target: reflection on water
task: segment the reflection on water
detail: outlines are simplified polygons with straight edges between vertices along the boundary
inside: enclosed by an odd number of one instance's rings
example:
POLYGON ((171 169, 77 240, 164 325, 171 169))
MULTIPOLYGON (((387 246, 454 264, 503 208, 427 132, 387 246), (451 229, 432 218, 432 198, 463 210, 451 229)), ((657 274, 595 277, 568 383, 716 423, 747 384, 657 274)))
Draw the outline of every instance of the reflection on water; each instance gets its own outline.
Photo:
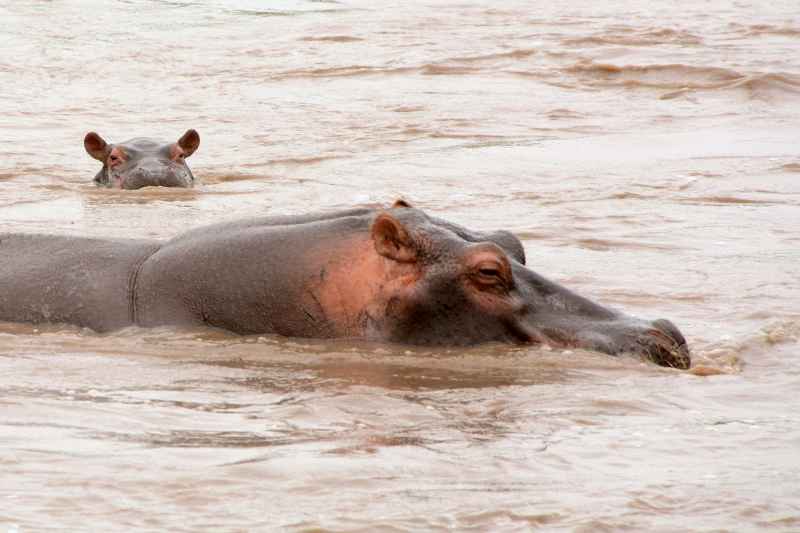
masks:
POLYGON ((0 324, 0 530, 17 531, 529 531, 534 529, 580 531, 800 530, 800 408, 800 290, 798 116, 800 21, 790 3, 668 3, 406 2, 209 0, 191 3, 101 0, 65 3, 22 0, 0 6, 0 230, 165 239, 201 225, 244 217, 387 205, 402 196, 433 214, 478 230, 509 229, 522 238, 531 268, 634 315, 671 318, 689 338, 694 365, 690 373, 661 368, 634 358, 524 346, 482 346, 467 350, 432 350, 347 341, 316 342, 263 337, 241 338, 213 331, 131 329, 104 335, 67 327, 0 324), (81 145, 89 130, 110 138, 175 138, 195 127, 204 141, 192 160, 197 190, 105 191, 90 185, 98 165, 81 145))

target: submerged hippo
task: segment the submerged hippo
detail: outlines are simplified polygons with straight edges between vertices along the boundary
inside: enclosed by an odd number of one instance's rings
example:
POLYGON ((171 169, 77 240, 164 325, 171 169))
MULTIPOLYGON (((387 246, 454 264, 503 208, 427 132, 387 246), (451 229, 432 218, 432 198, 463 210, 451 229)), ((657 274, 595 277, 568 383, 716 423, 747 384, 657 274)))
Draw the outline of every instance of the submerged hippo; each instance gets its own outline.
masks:
POLYGON ((195 152, 199 145, 200 140, 199 135, 194 129, 190 129, 176 142, 161 141, 147 138, 136 138, 119 144, 107 144, 97 133, 91 132, 85 136, 84 145, 88 154, 104 164, 94 179, 95 184, 108 188, 134 190, 149 186, 192 188, 194 184, 194 178, 185 160, 195 152))
POLYGON ((216 328, 242 335, 267 334, 316 339, 353 338, 420 346, 469 346, 484 343, 543 343, 563 347, 579 347, 615 355, 627 353, 639 354, 661 365, 684 369, 691 365, 685 338, 668 320, 650 321, 634 318, 546 279, 525 266, 525 255, 521 242, 509 232, 477 233, 399 203, 389 210, 360 208, 331 213, 240 220, 199 228, 169 240, 104 239, 49 235, 0 234, 0 320, 33 323, 66 323, 103 332, 134 325, 216 328))

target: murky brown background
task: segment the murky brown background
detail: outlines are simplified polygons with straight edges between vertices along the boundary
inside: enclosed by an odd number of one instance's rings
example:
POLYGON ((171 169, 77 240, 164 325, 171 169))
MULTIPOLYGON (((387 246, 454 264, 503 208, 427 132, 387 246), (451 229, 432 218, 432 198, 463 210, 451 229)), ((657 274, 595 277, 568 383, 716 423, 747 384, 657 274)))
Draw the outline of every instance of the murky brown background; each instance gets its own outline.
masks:
POLYGON ((637 531, 800 531, 800 8, 794 1, 418 2, 209 0, 190 3, 160 1, 16 0, 0 3, 0 231, 165 238, 204 224, 245 217, 388 204, 401 195, 433 214, 478 230, 511 229, 523 239, 533 269, 636 315, 671 318, 694 346, 695 373, 663 369, 634 359, 506 346, 434 351, 352 342, 301 342, 269 337, 237 338, 210 331, 135 330, 103 335, 65 327, 0 324, 0 532, 57 531, 637 531), (201 132, 201 149, 189 160, 201 186, 197 191, 104 191, 89 184, 100 165, 83 152, 82 136, 93 130, 112 143, 143 135, 176 140, 191 126, 201 132))

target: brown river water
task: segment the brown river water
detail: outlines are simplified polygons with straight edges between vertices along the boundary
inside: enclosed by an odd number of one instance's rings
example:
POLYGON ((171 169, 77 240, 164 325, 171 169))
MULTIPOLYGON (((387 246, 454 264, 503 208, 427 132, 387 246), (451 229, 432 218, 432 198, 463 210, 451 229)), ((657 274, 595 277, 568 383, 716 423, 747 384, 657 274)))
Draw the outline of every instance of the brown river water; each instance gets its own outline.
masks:
POLYGON ((465 350, 430 350, 352 341, 319 342, 170 329, 129 329, 105 335, 69 327, 0 324, 0 533, 43 531, 287 532, 546 531, 800 531, 800 5, 792 1, 407 1, 204 0, 200 1, 10 0, 0 3, 0 231, 164 239, 200 225, 245 217, 386 205, 402 196, 430 213, 477 230, 511 229, 523 240, 532 269, 634 315, 671 318, 689 338, 695 366, 685 373, 636 359, 525 346, 483 346, 465 350), (176 140, 190 127, 199 130, 202 145, 189 161, 200 186, 195 190, 106 191, 89 183, 101 166, 83 151, 83 136, 94 130, 111 143, 142 136, 176 140))

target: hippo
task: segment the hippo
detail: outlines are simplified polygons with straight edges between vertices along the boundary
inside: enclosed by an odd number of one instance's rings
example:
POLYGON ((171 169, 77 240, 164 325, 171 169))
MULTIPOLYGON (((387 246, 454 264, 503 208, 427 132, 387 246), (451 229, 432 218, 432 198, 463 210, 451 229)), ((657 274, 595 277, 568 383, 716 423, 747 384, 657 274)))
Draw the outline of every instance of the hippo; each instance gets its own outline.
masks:
POLYGON ((633 317, 547 279, 527 267, 522 242, 508 231, 480 233, 429 215, 401 201, 389 208, 356 208, 335 212, 238 220, 198 228, 168 240, 97 238, 35 234, 0 234, 0 320, 31 323, 64 323, 105 333, 129 326, 150 327, 213 328, 239 335, 272 335, 310 339, 356 339, 423 347, 466 347, 487 343, 538 344, 598 351, 612 355, 637 354, 659 365, 681 369, 690 368, 690 357, 685 338, 674 324, 664 319, 650 321, 633 317))
POLYGON ((85 149, 90 156, 103 163, 102 169, 98 172, 93 181, 98 185, 107 188, 133 190, 149 186, 156 186, 182 188, 194 188, 194 177, 185 160, 195 152, 200 142, 199 134, 193 129, 189 129, 177 142, 160 141, 148 138, 137 138, 116 144, 107 144, 97 133, 89 132, 84 139, 85 149))

